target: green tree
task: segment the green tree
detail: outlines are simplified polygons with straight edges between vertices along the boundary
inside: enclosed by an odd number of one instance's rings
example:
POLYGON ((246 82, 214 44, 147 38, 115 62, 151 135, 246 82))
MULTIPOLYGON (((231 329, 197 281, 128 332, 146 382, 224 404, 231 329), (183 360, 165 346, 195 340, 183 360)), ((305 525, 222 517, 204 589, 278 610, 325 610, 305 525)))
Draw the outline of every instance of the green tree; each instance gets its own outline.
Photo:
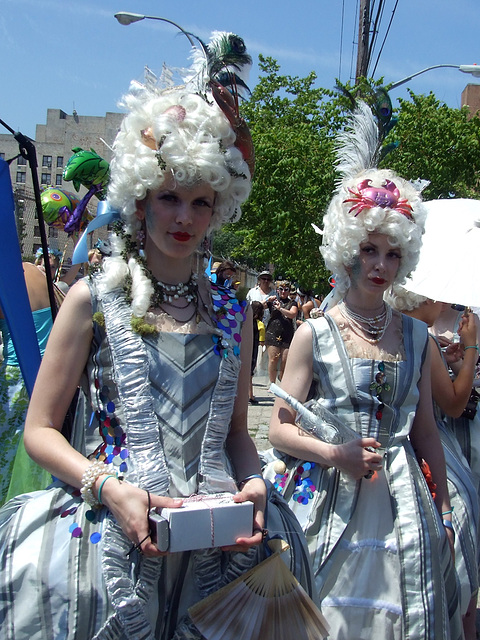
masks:
POLYGON ((400 107, 397 114, 398 122, 387 138, 386 142, 395 140, 400 143, 397 149, 388 155, 382 163, 409 180, 423 179, 431 182, 422 194, 425 200, 441 198, 479 198, 480 154, 480 119, 477 114, 470 118, 467 106, 460 109, 451 108, 441 102, 431 93, 427 95, 416 95, 410 92, 410 100, 400 100, 400 107))
POLYGON ((242 113, 249 123, 255 148, 256 164, 252 193, 244 207, 242 219, 233 227, 242 233, 242 253, 250 256, 256 265, 275 264, 277 272, 288 278, 300 281, 303 286, 312 287, 328 278, 318 249, 321 239, 313 230, 311 223, 321 224, 322 214, 334 185, 333 154, 332 137, 330 127, 332 106, 329 100, 333 92, 313 87, 315 73, 303 78, 279 75, 279 67, 273 59, 260 57, 260 65, 263 75, 254 90, 251 97, 242 107, 242 113))
MULTIPOLYGON (((313 87, 316 77, 313 72, 304 78, 281 75, 279 66, 273 59, 260 56, 259 63, 262 75, 249 100, 242 105, 242 114, 249 124, 255 148, 256 166, 251 196, 243 208, 243 215, 240 221, 223 229, 215 239, 216 252, 257 268, 273 263, 277 273, 296 281, 302 286, 328 292, 328 275, 318 248, 322 238, 314 232, 311 223, 322 226, 322 216, 334 192, 336 178, 334 144, 336 134, 344 126, 355 99, 362 98, 372 105, 377 102, 381 81, 362 79, 357 86, 343 86, 339 92, 313 87)), ((395 114, 399 121, 386 138, 385 145, 400 144, 381 161, 380 166, 391 168, 403 177, 413 180, 420 178, 431 181, 424 193, 425 199, 452 197, 479 198, 480 152, 480 118, 470 117, 467 108, 453 109, 439 102, 434 95, 411 95, 411 100, 401 100, 395 114)))

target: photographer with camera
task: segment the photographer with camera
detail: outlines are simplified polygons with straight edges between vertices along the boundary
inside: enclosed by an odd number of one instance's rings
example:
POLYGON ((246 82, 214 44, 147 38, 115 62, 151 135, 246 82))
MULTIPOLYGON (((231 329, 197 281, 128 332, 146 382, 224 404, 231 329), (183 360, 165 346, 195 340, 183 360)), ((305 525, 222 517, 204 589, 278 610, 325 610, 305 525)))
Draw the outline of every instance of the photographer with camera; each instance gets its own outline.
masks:
POLYGON ((298 313, 298 309, 296 301, 290 299, 289 295, 290 291, 290 283, 286 281, 280 281, 277 287, 278 296, 270 296, 267 300, 267 307, 270 313, 270 318, 266 327, 265 343, 266 343, 269 361, 268 368, 269 380, 271 384, 276 381, 278 366, 280 362, 279 378, 281 381, 286 363, 289 349, 294 333, 294 322, 298 313))

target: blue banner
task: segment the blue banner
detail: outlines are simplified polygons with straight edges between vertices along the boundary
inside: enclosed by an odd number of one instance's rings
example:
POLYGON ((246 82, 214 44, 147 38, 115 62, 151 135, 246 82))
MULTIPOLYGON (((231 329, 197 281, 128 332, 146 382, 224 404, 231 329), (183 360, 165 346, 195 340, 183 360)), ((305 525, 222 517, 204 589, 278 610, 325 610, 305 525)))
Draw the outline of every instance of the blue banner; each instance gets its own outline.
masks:
POLYGON ((8 164, 0 157, 0 253, 3 260, 3 267, 0 274, 0 304, 11 335, 27 390, 30 396, 33 389, 41 358, 25 282, 20 248, 15 221, 14 200, 8 164))

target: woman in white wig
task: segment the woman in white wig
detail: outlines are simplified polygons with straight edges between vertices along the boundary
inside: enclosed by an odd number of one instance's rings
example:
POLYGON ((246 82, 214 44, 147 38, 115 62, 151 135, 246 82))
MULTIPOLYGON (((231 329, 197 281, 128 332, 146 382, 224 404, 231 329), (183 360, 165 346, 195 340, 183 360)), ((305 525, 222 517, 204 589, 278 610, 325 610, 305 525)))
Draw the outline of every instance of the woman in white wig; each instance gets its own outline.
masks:
MULTIPOLYGON (((247 311, 231 291, 212 284, 204 274, 193 272, 193 253, 212 229, 237 218, 251 188, 250 153, 241 153, 234 112, 228 112, 230 122, 212 95, 210 82, 197 92, 186 86, 161 91, 137 86, 123 100, 128 111, 114 145, 108 203, 120 213, 111 238, 112 250, 96 274, 72 287, 58 315, 31 401, 25 432, 25 446, 32 457, 60 480, 55 488, 11 500, 0 513, 1 589, 0 618, 3 638, 116 638, 202 638, 188 614, 188 608, 259 562, 264 557, 266 486, 261 477, 257 453, 246 428, 251 352, 251 319, 244 322, 247 311), (234 502, 254 502, 254 515, 232 546, 222 549, 215 546, 215 520, 211 534, 212 548, 182 553, 161 553, 152 539, 148 518, 150 508, 180 508, 183 499, 198 493, 197 500, 221 492, 232 493, 234 502), (93 450, 83 433, 74 433, 75 448, 62 435, 61 428, 66 409, 84 371, 100 442, 93 450)), ((287 524, 295 547, 295 523, 287 524)), ((213 84, 217 99, 223 89, 213 84)), ((277 504, 269 503, 269 518, 277 504)))
POLYGON ((430 379, 430 357, 426 325, 392 310, 383 300, 384 293, 414 268, 421 243, 425 216, 418 189, 390 171, 375 169, 375 155, 378 148, 378 129, 369 108, 362 103, 354 116, 350 128, 340 137, 338 169, 343 177, 324 217, 322 255, 334 276, 340 301, 322 317, 307 321, 299 328, 292 343, 281 388, 304 403, 314 381, 316 409, 327 422, 332 415, 345 426, 343 442, 321 440, 322 428, 310 436, 296 426, 296 413, 282 399, 275 402, 270 428, 270 440, 275 448, 297 459, 283 468, 276 462, 276 480, 304 529, 312 558, 322 612, 330 625, 330 635, 337 640, 363 638, 383 640, 411 638, 434 640, 462 637, 455 573, 451 556, 453 538, 451 509, 446 483, 444 457, 432 410, 430 379), (423 459, 429 465, 436 487, 433 498, 421 469, 423 459))

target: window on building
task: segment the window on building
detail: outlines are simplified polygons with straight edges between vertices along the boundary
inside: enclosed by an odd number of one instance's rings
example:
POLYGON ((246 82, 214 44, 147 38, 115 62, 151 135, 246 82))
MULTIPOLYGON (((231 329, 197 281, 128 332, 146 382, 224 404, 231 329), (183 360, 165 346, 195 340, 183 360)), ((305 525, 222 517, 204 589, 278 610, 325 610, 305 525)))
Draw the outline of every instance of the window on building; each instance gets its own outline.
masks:
POLYGON ((62 168, 64 165, 64 157, 62 156, 57 156, 57 168, 62 168))
POLYGON ((49 226, 48 229, 48 237, 51 238, 57 238, 58 236, 58 231, 56 228, 49 226))
POLYGON ((17 171, 16 176, 16 182, 19 183, 25 183, 26 181, 26 173, 21 171, 17 171))
POLYGON ((24 166, 27 164, 27 160, 23 156, 19 156, 17 159, 17 166, 24 166))
POLYGON ((34 236, 36 237, 40 237, 40 229, 39 225, 34 225, 34 236))
POLYGON ((51 168, 52 166, 52 156, 47 155, 43 155, 42 166, 45 167, 51 168))
POLYGON ((62 185, 62 174, 56 174, 56 185, 62 185))
POLYGON ((51 174, 49 173, 42 173, 41 176, 41 184, 44 185, 49 185, 51 182, 51 174))

